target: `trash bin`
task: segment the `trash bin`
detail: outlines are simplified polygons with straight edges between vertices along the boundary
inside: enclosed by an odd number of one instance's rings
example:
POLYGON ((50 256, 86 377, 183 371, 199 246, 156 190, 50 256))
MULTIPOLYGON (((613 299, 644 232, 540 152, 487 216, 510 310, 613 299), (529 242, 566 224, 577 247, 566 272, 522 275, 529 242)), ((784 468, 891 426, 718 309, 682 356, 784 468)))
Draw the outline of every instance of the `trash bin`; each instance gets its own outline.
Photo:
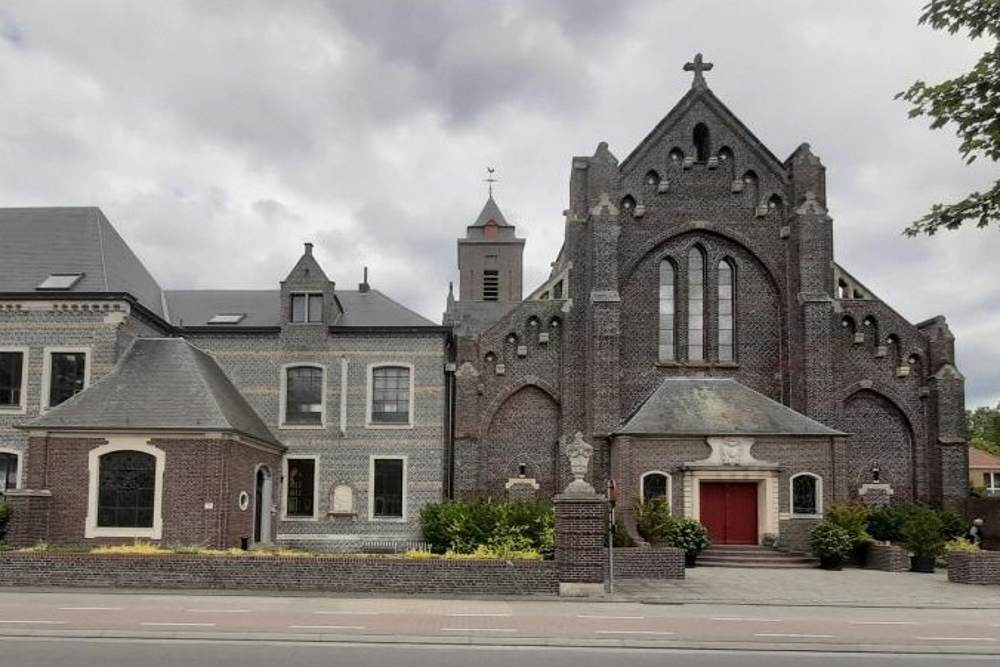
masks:
POLYGON ((249 536, 241 536, 240 539, 240 548, 245 551, 249 550, 249 536))

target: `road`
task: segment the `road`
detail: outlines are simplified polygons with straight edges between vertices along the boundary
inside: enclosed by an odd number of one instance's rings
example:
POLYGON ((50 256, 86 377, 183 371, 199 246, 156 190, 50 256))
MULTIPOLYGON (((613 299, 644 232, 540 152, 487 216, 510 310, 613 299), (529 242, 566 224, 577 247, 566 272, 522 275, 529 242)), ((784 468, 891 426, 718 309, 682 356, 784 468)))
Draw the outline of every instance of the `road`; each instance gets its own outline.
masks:
POLYGON ((0 590, 0 636, 128 638, 251 639, 437 643, 515 645, 655 646, 662 647, 775 647, 811 650, 865 650, 895 652, 962 652, 1000 655, 1000 614, 997 610, 739 606, 727 605, 654 605, 635 602, 581 601, 545 599, 485 600, 477 599, 367 598, 201 594, 133 594, 0 590))
POLYGON ((630 667, 661 667, 665 664, 676 664, 692 667, 981 667, 997 662, 995 657, 848 654, 709 651, 551 647, 514 648, 411 645, 376 646, 352 644, 213 642, 181 640, 45 640, 0 639, 0 664, 21 667, 51 667, 99 665, 103 667, 175 667, 180 664, 189 667, 300 667, 335 664, 339 667, 381 667, 398 663, 413 667, 508 667, 512 664, 537 665, 541 667, 604 667, 626 664, 630 667))

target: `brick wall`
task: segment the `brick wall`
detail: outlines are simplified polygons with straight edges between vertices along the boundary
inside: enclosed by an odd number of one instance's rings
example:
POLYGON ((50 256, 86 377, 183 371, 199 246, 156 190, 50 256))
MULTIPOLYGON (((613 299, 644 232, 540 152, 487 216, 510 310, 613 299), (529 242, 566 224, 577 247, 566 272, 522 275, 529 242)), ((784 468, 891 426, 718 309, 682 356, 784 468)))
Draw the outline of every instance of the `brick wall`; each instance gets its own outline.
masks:
POLYGON ((908 551, 904 547, 888 544, 878 544, 876 543, 869 546, 868 556, 866 566, 867 569, 895 572, 908 571, 910 566, 909 555, 908 551))
POLYGON ((426 561, 339 557, 309 557, 162 555, 150 556, 0 552, 0 586, 31 586, 141 588, 276 591, 318 591, 386 594, 483 595, 487 594, 508 595, 554 594, 559 591, 555 564, 550 561, 480 561, 438 560, 426 561))
POLYGON ((602 583, 605 578, 607 558, 606 550, 608 511, 606 502, 602 496, 576 498, 561 496, 555 500, 555 525, 556 535, 555 556, 560 582, 575 583, 602 583))
MULTIPOLYGON (((671 547, 627 547, 629 548, 614 548, 614 569, 616 578, 684 579, 685 574, 685 555, 683 550, 671 547)), ((604 556, 607 558, 607 549, 604 556)))
POLYGON ((1000 552, 990 551, 968 552, 957 551, 948 554, 948 581, 956 583, 988 585, 1000 585, 1000 552))

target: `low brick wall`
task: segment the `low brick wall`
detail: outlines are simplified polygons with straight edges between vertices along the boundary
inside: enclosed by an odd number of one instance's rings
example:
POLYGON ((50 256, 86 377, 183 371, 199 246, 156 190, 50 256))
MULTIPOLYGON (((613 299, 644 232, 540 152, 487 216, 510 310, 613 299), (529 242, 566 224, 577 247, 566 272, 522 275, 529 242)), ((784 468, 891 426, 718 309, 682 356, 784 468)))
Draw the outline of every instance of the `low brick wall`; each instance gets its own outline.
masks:
MULTIPOLYGON (((680 579, 685 578, 684 551, 673 547, 628 547, 614 549, 614 577, 623 578, 680 579)), ((604 556, 607 557, 607 549, 604 556)))
POLYGON ((474 595, 492 594, 505 595, 556 594, 559 590, 556 566, 552 561, 410 560, 382 558, 167 555, 142 555, 0 552, 0 586, 110 587, 118 588, 189 589, 346 592, 391 594, 474 595))
POLYGON ((954 551, 948 554, 948 564, 947 568, 948 580, 955 583, 987 585, 1000 585, 1000 551, 984 551, 974 552, 954 551))
POLYGON ((874 543, 869 546, 867 558, 866 569, 894 572, 908 571, 910 566, 909 559, 909 552, 903 547, 895 545, 874 543))

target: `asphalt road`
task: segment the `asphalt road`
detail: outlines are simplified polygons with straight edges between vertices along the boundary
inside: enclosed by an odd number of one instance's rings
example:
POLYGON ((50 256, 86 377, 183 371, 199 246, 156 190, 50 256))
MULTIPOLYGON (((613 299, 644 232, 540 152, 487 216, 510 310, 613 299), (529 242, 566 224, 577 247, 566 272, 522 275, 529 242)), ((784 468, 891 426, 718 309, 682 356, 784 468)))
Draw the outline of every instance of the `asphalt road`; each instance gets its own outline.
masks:
POLYGON ((777 653, 754 651, 685 651, 666 649, 552 648, 505 648, 472 646, 383 645, 189 641, 185 640, 29 639, 2 638, 0 642, 0 665, 23 667, 133 667, 138 664, 147 667, 270 667, 300 667, 335 664, 339 667, 381 667, 398 663, 413 667, 508 667, 512 664, 536 665, 540 667, 607 667, 612 664, 632 667, 661 667, 665 664, 678 664, 690 667, 978 667, 997 663, 994 656, 863 655, 842 653, 777 653))
MULTIPOLYGON (((138 594, 16 591, 0 591, 0 636, 281 640, 437 643, 532 646, 556 644, 601 647, 732 647, 899 652, 961 652, 1000 655, 1000 613, 996 610, 741 606, 689 604, 661 605, 626 602, 515 599, 511 600, 392 598, 295 597, 203 594, 138 594)), ((0 667, 8 663, 0 652, 0 667)))

